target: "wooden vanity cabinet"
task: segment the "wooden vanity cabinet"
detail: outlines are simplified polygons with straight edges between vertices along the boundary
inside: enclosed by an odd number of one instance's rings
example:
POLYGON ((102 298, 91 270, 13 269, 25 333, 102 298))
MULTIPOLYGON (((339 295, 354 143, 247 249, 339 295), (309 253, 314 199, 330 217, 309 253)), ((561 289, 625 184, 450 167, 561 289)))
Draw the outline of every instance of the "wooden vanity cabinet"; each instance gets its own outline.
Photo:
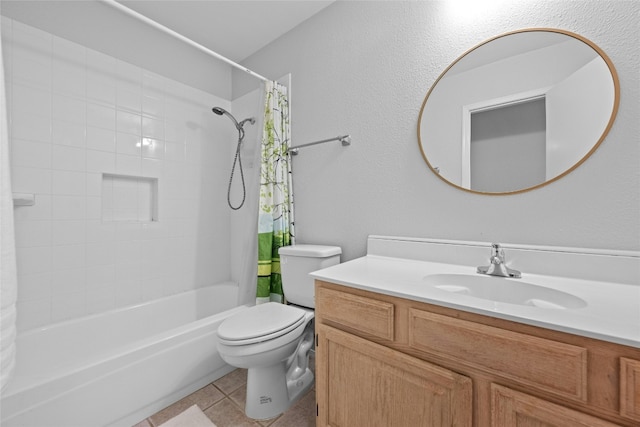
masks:
POLYGON ((337 427, 443 426, 506 427, 569 427, 640 426, 640 349, 611 343, 495 318, 347 287, 316 280, 316 371, 317 425, 337 427))

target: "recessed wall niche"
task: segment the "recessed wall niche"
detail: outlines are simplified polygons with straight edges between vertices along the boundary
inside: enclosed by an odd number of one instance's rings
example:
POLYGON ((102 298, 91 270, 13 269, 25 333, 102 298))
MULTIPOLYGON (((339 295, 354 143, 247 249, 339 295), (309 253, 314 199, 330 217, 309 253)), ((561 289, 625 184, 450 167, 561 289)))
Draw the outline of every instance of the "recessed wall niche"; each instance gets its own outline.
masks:
POLYGON ((102 173, 102 220, 105 221, 147 222, 158 221, 158 179, 154 178, 126 175, 122 175, 102 173))

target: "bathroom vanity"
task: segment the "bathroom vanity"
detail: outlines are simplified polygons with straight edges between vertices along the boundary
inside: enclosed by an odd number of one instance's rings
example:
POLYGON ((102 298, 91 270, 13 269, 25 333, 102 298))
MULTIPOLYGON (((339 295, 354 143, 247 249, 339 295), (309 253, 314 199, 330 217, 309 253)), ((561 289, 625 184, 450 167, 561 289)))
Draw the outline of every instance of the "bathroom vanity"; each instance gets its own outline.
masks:
POLYGON ((316 390, 319 426, 640 426, 640 258, 637 253, 582 253, 561 249, 510 246, 505 249, 508 264, 522 271, 522 279, 495 279, 526 292, 539 293, 522 302, 504 292, 479 294, 461 292, 463 288, 487 288, 483 276, 475 273, 475 267, 487 262, 490 245, 478 243, 369 237, 367 256, 311 274, 316 278, 316 390), (529 289, 517 280, 539 287, 529 289), (469 276, 463 287, 458 279, 469 276), (459 281, 457 285, 446 282, 452 278, 459 281), (543 267, 549 275, 539 274, 543 267), (606 265, 614 270, 602 270, 606 265))

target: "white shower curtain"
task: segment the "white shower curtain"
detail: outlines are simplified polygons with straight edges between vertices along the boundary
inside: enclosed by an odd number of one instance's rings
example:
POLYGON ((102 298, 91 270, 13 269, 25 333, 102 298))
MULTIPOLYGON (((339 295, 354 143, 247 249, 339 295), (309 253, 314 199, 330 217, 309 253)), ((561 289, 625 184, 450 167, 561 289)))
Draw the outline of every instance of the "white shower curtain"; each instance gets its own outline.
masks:
POLYGON ((10 379, 15 363, 16 306, 17 288, 16 260, 13 215, 13 203, 10 178, 8 137, 4 71, 2 48, 0 42, 0 256, 0 375, 0 389, 4 389, 10 379))

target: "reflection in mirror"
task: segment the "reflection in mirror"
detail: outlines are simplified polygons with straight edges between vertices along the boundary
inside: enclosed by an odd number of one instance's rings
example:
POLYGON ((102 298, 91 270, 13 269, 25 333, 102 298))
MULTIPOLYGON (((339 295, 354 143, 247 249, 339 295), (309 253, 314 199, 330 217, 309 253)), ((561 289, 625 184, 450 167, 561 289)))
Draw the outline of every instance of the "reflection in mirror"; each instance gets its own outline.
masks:
POLYGON ((580 36, 562 30, 544 29, 530 29, 510 33, 493 38, 468 51, 444 71, 429 91, 423 103, 419 118, 418 137, 423 155, 429 166, 440 178, 453 185, 469 191, 492 194, 510 194, 529 190, 559 179, 581 164, 600 144, 614 121, 619 101, 619 84, 616 72, 610 60, 597 46, 580 36))

